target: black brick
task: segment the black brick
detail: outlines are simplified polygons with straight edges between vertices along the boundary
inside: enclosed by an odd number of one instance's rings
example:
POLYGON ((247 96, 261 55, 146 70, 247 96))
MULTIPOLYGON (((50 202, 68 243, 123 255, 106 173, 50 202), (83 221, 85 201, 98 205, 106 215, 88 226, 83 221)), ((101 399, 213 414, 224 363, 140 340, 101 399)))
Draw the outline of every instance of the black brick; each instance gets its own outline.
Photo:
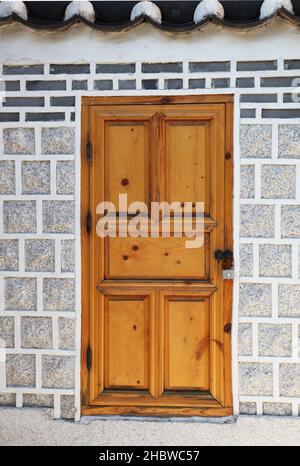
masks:
POLYGON ((181 79, 168 79, 166 80, 165 81, 165 89, 175 90, 178 89, 182 89, 183 87, 183 80, 181 79))
POLYGON ((71 120, 73 123, 76 119, 76 115, 75 112, 72 112, 71 115, 71 120))
POLYGON ((277 61, 245 61, 241 62, 237 62, 237 71, 256 71, 273 70, 277 70, 277 61))
POLYGON ((230 87, 230 79, 228 78, 218 78, 216 79, 212 79, 212 87, 215 88, 226 88, 230 87))
POLYGON ((44 98, 42 97, 8 97, 3 101, 3 106, 8 107, 40 107, 44 106, 44 98))
POLYGON ((300 60, 285 60, 284 64, 284 68, 287 70, 299 70, 300 68, 300 60))
POLYGON ((63 96, 59 97, 52 97, 50 98, 50 102, 51 106, 75 106, 75 97, 71 96, 63 96))
POLYGON ((50 73, 53 74, 86 74, 90 73, 90 65, 88 64, 51 64, 50 67, 50 73))
POLYGON ((169 73, 181 73, 183 70, 183 66, 181 62, 176 62, 172 63, 143 63, 142 66, 142 72, 145 73, 160 73, 164 72, 169 73))
POLYGON ((17 65, 3 65, 3 74, 6 75, 30 75, 43 74, 44 72, 44 66, 42 65, 31 65, 27 66, 27 65, 23 66, 17 65))
POLYGON ((231 62, 228 61, 224 62, 190 62, 189 67, 190 72, 225 72, 230 71, 230 63, 231 62))
POLYGON ((299 92, 291 93, 284 93, 283 98, 283 102, 286 103, 298 103, 299 105, 300 97, 300 89, 299 87, 299 92))
POLYGON ((241 118, 255 118, 256 116, 256 110, 254 109, 241 109, 240 114, 241 118))
POLYGON ((63 80, 59 81, 52 81, 48 80, 50 81, 27 81, 26 84, 26 89, 29 91, 49 91, 53 90, 57 91, 62 90, 66 90, 66 81, 63 80))
POLYGON ((293 85, 293 81, 298 78, 298 83, 300 78, 300 77, 268 77, 266 78, 261 78, 261 86, 264 87, 292 87, 293 85))
POLYGON ((134 73, 135 71, 135 64, 133 63, 128 63, 124 64, 97 64, 96 67, 96 73, 134 73))
POLYGON ((300 118, 300 109, 264 109, 262 112, 262 117, 265 118, 280 118, 284 119, 293 118, 300 118))
POLYGON ((190 89, 194 89, 205 88, 205 78, 203 79, 190 79, 189 82, 189 87, 190 89))
POLYGON ((19 120, 19 113, 0 113, 0 122, 18 122, 19 120))
POLYGON ((241 88, 253 88, 255 84, 254 79, 255 78, 237 78, 236 81, 236 87, 241 88))
POLYGON ((43 121, 64 121, 65 119, 65 113, 61 112, 57 112, 53 113, 26 113, 25 120, 28 121, 34 122, 43 121))
POLYGON ((136 89, 136 80, 119 80, 119 89, 122 90, 132 90, 136 89))
POLYGON ((241 102, 252 103, 276 103, 277 101, 277 94, 242 94, 240 100, 241 102))
POLYGON ((87 90, 88 88, 88 84, 87 80, 75 80, 73 81, 72 82, 72 90, 87 90))
POLYGON ((113 81, 111 80, 97 80, 95 81, 94 82, 94 90, 112 90, 113 88, 113 81))
POLYGON ((6 92, 13 91, 19 91, 20 89, 20 81, 6 81, 5 84, 5 90, 6 92))
POLYGON ((148 79, 150 80, 142 80, 142 88, 146 90, 153 90, 158 89, 158 80, 152 79, 154 80, 148 79))

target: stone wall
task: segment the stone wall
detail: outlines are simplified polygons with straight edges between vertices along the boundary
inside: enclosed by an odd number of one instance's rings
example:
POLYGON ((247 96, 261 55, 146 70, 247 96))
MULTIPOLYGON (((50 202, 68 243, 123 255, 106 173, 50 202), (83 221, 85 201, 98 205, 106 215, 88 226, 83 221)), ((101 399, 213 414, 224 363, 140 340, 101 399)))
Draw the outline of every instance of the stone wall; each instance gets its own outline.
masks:
MULTIPOLYGON (((78 395, 75 409, 79 409, 79 368, 74 363, 80 352, 80 338, 76 328, 80 323, 80 300, 76 298, 80 285, 79 260, 75 261, 75 241, 80 242, 80 233, 75 213, 80 201, 78 194, 79 173, 75 174, 75 162, 79 156, 80 104, 82 95, 153 93, 233 93, 236 97, 235 140, 241 139, 235 155, 235 163, 241 170, 235 181, 235 198, 240 197, 240 211, 235 211, 236 216, 240 215, 239 268, 239 332, 238 349, 235 341, 233 357, 239 359, 239 380, 238 393, 241 413, 255 414, 298 415, 300 400, 299 330, 300 326, 300 264, 299 260, 300 224, 300 103, 294 102, 292 95, 294 79, 300 77, 300 60, 197 62, 187 60, 169 63, 120 63, 3 65, 2 72, 6 93, 0 112, 0 267, 0 339, 4 340, 6 348, 6 369, 0 378, 0 404, 23 406, 54 406, 56 416, 74 417, 74 395, 78 395)), ((234 239, 238 242, 238 230, 234 239)))

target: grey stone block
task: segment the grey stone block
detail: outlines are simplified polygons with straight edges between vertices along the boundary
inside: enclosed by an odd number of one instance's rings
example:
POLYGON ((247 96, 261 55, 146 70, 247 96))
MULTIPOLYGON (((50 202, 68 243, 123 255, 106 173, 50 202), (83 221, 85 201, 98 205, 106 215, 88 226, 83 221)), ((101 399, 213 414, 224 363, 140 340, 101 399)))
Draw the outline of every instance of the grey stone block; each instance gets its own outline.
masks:
POLYGON ((19 113, 15 112, 7 112, 5 113, 0 113, 0 122, 18 122, 20 118, 19 113))
POLYGON ((75 132, 74 128, 59 126, 61 127, 46 128, 42 128, 42 155, 64 155, 74 154, 75 150, 75 132))
POLYGON ((294 199, 296 194, 296 167, 287 165, 262 165, 261 172, 262 176, 261 189, 263 199, 294 199))
POLYGON ((4 240, 0 240, 0 271, 17 271, 19 267, 19 251, 18 240, 8 240, 2 239, 4 240))
POLYGON ((172 63, 143 63, 142 66, 142 72, 145 73, 181 73, 183 70, 183 66, 181 62, 174 62, 172 63))
POLYGON ((112 90, 113 88, 113 81, 111 80, 95 80, 94 83, 94 90, 100 90, 98 91, 105 90, 112 90))
POLYGON ((75 167, 73 161, 57 161, 56 172, 57 194, 70 195, 74 194, 75 180, 75 167))
POLYGON ((266 402, 264 403, 263 404, 263 413, 264 415, 275 416, 292 416, 292 404, 290 403, 278 403, 266 402))
POLYGON ((276 103, 277 101, 277 94, 242 94, 240 98, 240 102, 245 103, 276 103))
POLYGON ((36 407, 53 408, 54 406, 54 397, 53 395, 43 394, 32 394, 34 393, 26 394, 27 393, 23 394, 23 406, 26 407, 36 407))
POLYGON ((43 74, 44 72, 44 65, 36 64, 38 65, 3 65, 3 74, 6 75, 30 75, 43 74))
POLYGON ((23 387, 34 388, 36 383, 36 360, 35 355, 21 354, 6 354, 6 381, 7 387, 23 387))
POLYGON ((189 82, 189 88, 192 89, 200 89, 205 88, 205 82, 206 82, 205 78, 201 79, 200 78, 198 79, 190 79, 189 82))
POLYGON ((294 80, 297 78, 292 76, 290 77, 285 76, 287 77, 267 77, 261 78, 261 87, 294 87, 294 80))
POLYGON ((13 393, 0 393, 0 406, 16 406, 16 395, 13 393))
MULTIPOLYGON (((15 343, 15 339, 14 328, 15 330, 14 321, 14 317, 4 317, 0 316, 0 340, 4 341, 4 347, 7 348, 14 348, 15 343)), ((3 343, 0 347, 0 348, 3 347, 3 343)))
POLYGON ((71 356, 61 356, 44 355, 42 358, 42 384, 43 388, 65 389, 69 389, 74 388, 75 370, 75 358, 71 356))
POLYGON ((51 64, 50 67, 50 74, 86 74, 90 73, 90 65, 88 64, 51 64))
POLYGON ((22 348, 43 349, 52 349, 52 319, 48 317, 22 317, 21 322, 21 344, 22 348))
POLYGON ((154 90, 158 89, 158 80, 154 79, 150 79, 146 80, 142 80, 142 89, 147 90, 154 90))
POLYGON ((88 84, 87 80, 75 80, 73 81, 72 82, 72 90, 87 90, 88 88, 88 84))
POLYGON ((183 80, 181 79, 166 79, 165 82, 165 89, 182 89, 183 87, 183 80))
POLYGON ((74 233, 74 221, 75 217, 74 206, 74 201, 43 201, 43 231, 46 233, 74 233))
POLYGON ((5 81, 4 85, 5 87, 5 92, 11 92, 20 91, 20 81, 16 81, 12 80, 10 81, 5 81))
POLYGON ((280 392, 280 396, 289 397, 294 397, 298 398, 300 395, 300 364, 281 364, 279 367, 279 376, 280 392))
POLYGON ((75 269, 75 244, 73 240, 63 240, 61 243, 61 270, 62 272, 66 272, 73 273, 75 269))
POLYGON ((300 69, 300 60, 296 59, 292 60, 285 60, 284 64, 284 68, 287 70, 296 70, 300 69))
POLYGON ((240 249, 240 276, 249 277, 247 276, 252 276, 253 272, 253 245, 251 244, 241 244, 240 249))
POLYGON ((3 227, 5 233, 31 233, 36 232, 36 201, 4 201, 3 206, 3 227))
POLYGON ((3 103, 3 106, 8 107, 43 107, 44 105, 44 97, 6 97, 3 103))
POLYGON ((240 236, 243 238, 270 238, 274 237, 274 206, 264 205, 242 205, 240 209, 240 236))
POLYGON ((75 319, 63 318, 59 318, 58 321, 58 325, 59 345, 59 349, 64 350, 75 350, 75 323, 76 325, 75 319))
POLYGON ((239 413, 243 415, 255 415, 257 414, 257 410, 256 403, 254 402, 241 402, 239 406, 239 413))
POLYGON ((241 166, 240 177, 240 192, 241 198, 246 199, 255 197, 255 166, 253 165, 243 165, 241 166))
POLYGON ((64 419, 70 419, 70 420, 75 418, 76 410, 74 405, 75 401, 74 396, 68 395, 62 395, 61 398, 61 417, 64 419))
POLYGON ((263 109, 262 112, 262 118, 277 119, 275 118, 282 119, 287 119, 300 118, 300 109, 297 109, 291 108, 289 109, 263 109))
POLYGON ((4 195, 15 194, 15 162, 13 161, 9 161, 4 160, 0 161, 0 195, 4 195))
POLYGON ((30 81, 26 81, 26 90, 29 91, 66 91, 66 81, 64 80, 34 80, 30 81))
POLYGON ((44 310, 47 311, 70 311, 70 312, 75 310, 75 285, 73 279, 53 278, 44 278, 44 310))
POLYGON ((289 324, 269 324, 259 324, 258 330, 259 350, 259 356, 272 357, 288 357, 292 355, 292 326, 289 324))
POLYGON ((272 125, 265 125, 249 124, 247 125, 241 125, 240 132, 240 154, 242 158, 272 158, 272 125))
POLYGON ((4 154, 27 155, 35 155, 35 133, 33 128, 8 128, 3 130, 4 154))
POLYGON ((279 310, 278 308, 279 317, 285 317, 300 318, 300 285, 285 285, 281 284, 283 285, 279 285, 279 310))
POLYGON ((228 61, 221 61, 217 62, 190 62, 189 66, 189 70, 191 73, 196 72, 226 72, 230 71, 230 62, 228 61))
POLYGON ((273 70, 277 70, 277 61, 273 61, 269 60, 271 61, 241 61, 237 62, 237 71, 262 71, 273 70))
POLYGON ((215 78, 217 79, 212 79, 211 84, 212 88, 229 88, 230 86, 230 78, 215 78))
POLYGON ((118 85, 119 83, 119 89, 122 90, 132 90, 136 89, 136 80, 132 79, 128 80, 119 80, 118 85))
POLYGON ((37 307, 37 286, 35 278, 4 278, 4 288, 5 306, 5 310, 10 311, 36 311, 37 307))
POLYGON ((279 158, 291 158, 296 159, 300 158, 300 125, 291 124, 291 125, 286 124, 284 125, 279 125, 279 158))
POLYGON ((300 206, 281 206, 281 232, 282 238, 300 238, 300 206))
POLYGON ((25 240, 25 267, 26 271, 47 272, 51 272, 55 271, 55 240, 33 240, 25 240))
POLYGON ((246 283, 240 285, 240 298, 239 302, 240 316, 243 317, 270 317, 272 314, 272 292, 271 285, 267 284, 250 284, 246 283))
POLYGON ((256 118, 256 109, 241 109, 240 112, 240 117, 244 119, 256 118))
POLYGON ((46 161, 23 161, 22 164, 22 194, 50 194, 50 162, 46 161))
POLYGON ((246 78, 237 78, 236 81, 236 87, 239 88, 254 88, 255 84, 254 78, 248 78, 244 77, 246 78))
POLYGON ((239 392, 241 396, 271 396, 273 393, 273 371, 272 364, 266 363, 248 363, 244 362, 239 364, 239 385, 240 387, 239 392))
POLYGON ((260 265, 260 276, 265 277, 283 277, 283 278, 292 276, 292 251, 290 245, 270 245, 266 244, 264 245, 260 245, 259 249, 260 265))
POLYGON ((250 323, 240 323, 239 326, 239 355, 244 356, 251 356, 252 354, 252 324, 250 323))
POLYGON ((111 64, 107 63, 109 64, 97 64, 96 67, 96 73, 101 73, 106 74, 104 73, 112 74, 117 73, 115 74, 124 73, 130 74, 135 73, 136 66, 135 68, 135 63, 129 63, 111 64))
POLYGON ((39 122, 64 121, 65 119, 65 113, 63 112, 34 112, 29 113, 25 113, 25 121, 28 122, 39 122))

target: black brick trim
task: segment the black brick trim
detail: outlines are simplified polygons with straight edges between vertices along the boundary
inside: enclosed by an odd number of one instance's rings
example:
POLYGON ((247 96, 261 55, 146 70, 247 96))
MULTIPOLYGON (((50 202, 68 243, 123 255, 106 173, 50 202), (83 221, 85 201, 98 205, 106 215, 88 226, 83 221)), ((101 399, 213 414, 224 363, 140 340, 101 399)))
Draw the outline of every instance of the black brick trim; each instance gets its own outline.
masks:
POLYGON ((300 83, 300 76, 298 77, 273 77, 261 78, 261 86, 264 87, 292 87, 293 85, 293 80, 298 79, 300 83))
POLYGON ((142 72, 145 73, 182 73, 183 69, 183 64, 180 62, 171 62, 169 63, 143 63, 142 66, 142 72))
POLYGON ((5 84, 5 91, 7 92, 20 91, 20 81, 6 81, 5 84))
POLYGON ((189 70, 191 73, 196 72, 226 72, 230 71, 230 61, 226 61, 224 62, 190 62, 189 65, 189 70))
POLYGON ((110 73, 114 74, 121 73, 126 73, 130 74, 135 73, 136 68, 135 63, 127 63, 123 64, 97 64, 96 67, 96 73, 105 73, 110 74, 110 73))
POLYGON ((61 112, 55 112, 51 113, 26 113, 25 117, 25 121, 37 122, 40 121, 64 121, 65 119, 65 113, 61 112))
POLYGON ((44 74, 44 65, 3 65, 3 75, 31 75, 44 74))
POLYGON ((57 97, 51 97, 50 100, 50 105, 53 106, 68 106, 72 107, 75 106, 75 97, 73 96, 61 96, 57 97))
POLYGON ((132 90, 136 89, 136 80, 134 79, 132 80, 119 80, 119 81, 118 85, 120 90, 132 90))
POLYGON ((51 64, 50 67, 50 74, 89 74, 90 72, 90 65, 88 64, 51 64))
POLYGON ((300 60, 285 60, 284 64, 284 68, 287 70, 300 70, 300 60))
POLYGON ((94 90, 112 90, 113 88, 113 81, 111 80, 97 80, 95 81, 94 82, 94 90))
POLYGON ((255 86, 255 82, 254 78, 237 78, 236 81, 236 87, 239 88, 254 88, 255 86))
POLYGON ((0 122, 18 122, 19 120, 19 113, 0 113, 0 122))
POLYGON ((87 90, 88 88, 88 84, 87 80, 75 80, 73 81, 72 82, 72 90, 87 90))
POLYGON ((275 60, 273 61, 248 61, 238 62, 237 65, 237 71, 262 71, 273 70, 277 70, 277 61, 275 60))
POLYGON ((200 78, 202 79, 190 79, 189 82, 189 88, 192 89, 200 89, 205 88, 205 78, 200 78))
POLYGON ((277 94, 244 94, 240 96, 240 101, 246 103, 276 103, 277 101, 277 94))
POLYGON ((263 109, 262 114, 262 118, 279 118, 283 119, 294 118, 300 118, 300 109, 263 109))
POLYGON ((183 80, 181 79, 166 79, 165 82, 165 89, 175 90, 178 89, 182 89, 183 87, 183 80))
POLYGON ((27 81, 26 84, 26 90, 29 91, 49 91, 53 90, 58 91, 60 90, 65 91, 66 89, 66 81, 63 80, 59 81, 54 81, 48 80, 50 81, 27 81))
POLYGON ((142 80, 142 89, 147 90, 154 90, 158 89, 158 80, 153 79, 154 80, 150 79, 146 80, 142 80))
POLYGON ((241 109, 240 113, 240 117, 243 118, 255 118, 256 116, 256 110, 254 109, 241 109))
POLYGON ((230 79, 228 78, 215 78, 217 79, 212 79, 212 88, 229 88, 230 86, 230 79))
POLYGON ((43 107, 44 105, 44 98, 42 97, 8 97, 4 100, 3 105, 5 107, 43 107))

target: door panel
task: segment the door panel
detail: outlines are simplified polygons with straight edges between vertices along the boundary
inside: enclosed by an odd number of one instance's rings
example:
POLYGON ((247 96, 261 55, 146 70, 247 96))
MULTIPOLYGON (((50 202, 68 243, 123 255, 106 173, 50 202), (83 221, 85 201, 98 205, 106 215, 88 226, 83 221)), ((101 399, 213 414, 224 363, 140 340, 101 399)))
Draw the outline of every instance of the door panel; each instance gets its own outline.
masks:
MULTIPOLYGON (((169 415, 228 415, 231 411, 230 350, 230 336, 226 332, 230 325, 231 285, 222 281, 222 263, 215 260, 214 253, 217 249, 232 249, 232 160, 225 151, 232 151, 232 105, 212 95, 210 104, 201 97, 133 98, 128 100, 105 98, 97 105, 94 98, 86 103, 84 131, 84 140, 90 139, 92 147, 92 159, 87 166, 84 157, 82 177, 83 209, 91 214, 89 233, 83 233, 83 354, 91 354, 87 370, 83 368, 82 399, 87 413, 98 414, 127 413, 169 415), (187 238, 174 235, 175 219, 171 220, 171 233, 168 238, 161 235, 162 220, 159 227, 159 237, 119 237, 120 229, 116 228, 117 238, 99 238, 96 233, 96 225, 100 216, 96 213, 99 202, 108 201, 118 204, 120 194, 128 194, 128 202, 146 202, 150 213, 150 202, 203 202, 205 206, 205 232, 203 245, 194 249, 186 248, 187 238)), ((122 216, 123 225, 130 223, 134 208, 126 219, 122 216)), ((195 222, 195 208, 191 214, 195 222)))
POLYGON ((208 198, 209 188, 208 165, 208 158, 209 124, 201 121, 189 121, 177 119, 179 120, 168 120, 165 124, 165 142, 166 146, 165 153, 165 165, 164 169, 165 177, 165 191, 164 200, 171 203, 179 200, 194 203, 198 201, 204 202, 206 210, 204 211, 209 212, 208 198))
POLYGON ((149 304, 144 297, 132 297, 121 296, 106 298, 105 309, 105 389, 122 388, 126 388, 145 389, 149 387, 149 327, 150 323, 149 318, 149 304))
POLYGON ((189 390, 208 391, 209 389, 209 304, 206 300, 198 297, 184 296, 170 296, 164 300, 164 315, 165 323, 164 342, 165 364, 165 390, 189 390))
MULTIPOLYGON (((199 279, 208 279, 207 261, 206 261, 208 245, 193 250, 185 248, 185 243, 188 238, 163 238, 111 238, 107 239, 107 248, 108 254, 106 279, 113 279, 199 279)), ((209 238, 207 234, 207 243, 209 238)))
POLYGON ((105 122, 105 133, 104 137, 105 143, 105 162, 106 174, 105 178, 106 188, 106 196, 105 200, 112 202, 117 206, 119 202, 119 194, 127 194, 129 204, 138 200, 148 204, 149 200, 149 183, 150 175, 149 170, 150 166, 149 147, 149 125, 147 121, 138 121, 132 122, 124 119, 118 122, 109 120, 105 122))

